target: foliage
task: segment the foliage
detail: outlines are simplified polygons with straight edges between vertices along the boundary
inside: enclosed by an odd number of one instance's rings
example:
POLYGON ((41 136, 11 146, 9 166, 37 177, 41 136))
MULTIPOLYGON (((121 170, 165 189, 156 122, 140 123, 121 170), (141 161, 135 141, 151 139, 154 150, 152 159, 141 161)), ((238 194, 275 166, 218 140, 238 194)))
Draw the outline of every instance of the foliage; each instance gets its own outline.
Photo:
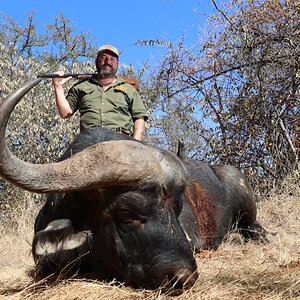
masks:
MULTIPOLYGON (((155 103, 159 112, 155 121, 155 127, 160 128, 159 134, 164 145, 176 150, 179 137, 184 141, 189 155, 207 161, 233 164, 247 173, 261 179, 280 180, 290 173, 299 168, 299 98, 300 70, 299 63, 300 43, 299 14, 300 6, 299 1, 280 1, 276 0, 258 1, 245 0, 241 1, 228 1, 222 10, 214 3, 218 13, 209 18, 210 26, 205 40, 201 40, 204 31, 199 32, 199 44, 187 47, 184 38, 178 44, 158 41, 149 41, 149 45, 157 44, 166 47, 166 54, 159 67, 152 76, 160 94, 155 103)), ((142 46, 148 41, 139 41, 142 46)))

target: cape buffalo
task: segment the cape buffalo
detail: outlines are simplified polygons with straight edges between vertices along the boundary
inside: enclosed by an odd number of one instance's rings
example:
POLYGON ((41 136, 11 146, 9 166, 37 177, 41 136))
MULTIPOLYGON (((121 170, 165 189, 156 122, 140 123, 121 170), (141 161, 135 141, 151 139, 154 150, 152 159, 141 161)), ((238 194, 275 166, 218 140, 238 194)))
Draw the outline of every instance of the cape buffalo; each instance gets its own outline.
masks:
POLYGON ((18 159, 9 150, 5 142, 5 131, 9 116, 17 102, 41 79, 36 79, 26 84, 3 100, 0 109, 0 175, 12 183, 29 191, 49 194, 46 202, 36 219, 32 250, 36 266, 37 279, 52 275, 83 273, 101 279, 116 279, 132 286, 153 289, 163 285, 167 288, 179 289, 192 287, 198 276, 193 252, 202 249, 216 249, 234 223, 246 239, 265 239, 266 232, 256 220, 256 207, 253 192, 242 173, 232 166, 220 165, 212 166, 190 159, 182 160, 168 151, 144 144, 104 128, 93 128, 79 134, 70 148, 60 161, 41 165, 28 163, 18 159))

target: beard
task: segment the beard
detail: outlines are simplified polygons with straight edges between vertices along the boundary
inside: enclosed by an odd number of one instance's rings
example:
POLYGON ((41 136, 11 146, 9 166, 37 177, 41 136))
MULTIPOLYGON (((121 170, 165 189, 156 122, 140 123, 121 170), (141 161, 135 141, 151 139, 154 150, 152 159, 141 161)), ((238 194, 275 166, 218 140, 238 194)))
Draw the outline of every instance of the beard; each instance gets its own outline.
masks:
POLYGON ((117 70, 112 67, 111 65, 107 64, 105 65, 104 65, 99 68, 98 69, 98 74, 103 78, 111 78, 115 77, 117 70))

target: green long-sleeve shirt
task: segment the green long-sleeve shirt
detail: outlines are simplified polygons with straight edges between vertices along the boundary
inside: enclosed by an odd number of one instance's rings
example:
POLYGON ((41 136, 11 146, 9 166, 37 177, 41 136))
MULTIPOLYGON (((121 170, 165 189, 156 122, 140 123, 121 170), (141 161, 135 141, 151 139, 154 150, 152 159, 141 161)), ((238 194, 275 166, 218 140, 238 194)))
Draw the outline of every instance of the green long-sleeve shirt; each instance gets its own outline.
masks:
POLYGON ((148 118, 148 114, 138 92, 132 85, 117 78, 105 91, 96 79, 97 78, 92 78, 82 81, 74 85, 68 92, 67 99, 73 112, 79 110, 80 114, 80 131, 95 126, 101 126, 113 129, 120 129, 127 133, 132 133, 132 127, 134 120, 141 117, 148 118))

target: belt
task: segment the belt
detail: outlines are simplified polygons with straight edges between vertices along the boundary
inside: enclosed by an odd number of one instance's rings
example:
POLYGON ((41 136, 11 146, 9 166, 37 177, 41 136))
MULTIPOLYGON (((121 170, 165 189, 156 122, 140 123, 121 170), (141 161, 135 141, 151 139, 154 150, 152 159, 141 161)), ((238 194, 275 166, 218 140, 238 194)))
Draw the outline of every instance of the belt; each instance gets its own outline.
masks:
POLYGON ((128 135, 128 136, 131 135, 120 128, 115 128, 117 129, 113 129, 114 131, 121 134, 128 135))

